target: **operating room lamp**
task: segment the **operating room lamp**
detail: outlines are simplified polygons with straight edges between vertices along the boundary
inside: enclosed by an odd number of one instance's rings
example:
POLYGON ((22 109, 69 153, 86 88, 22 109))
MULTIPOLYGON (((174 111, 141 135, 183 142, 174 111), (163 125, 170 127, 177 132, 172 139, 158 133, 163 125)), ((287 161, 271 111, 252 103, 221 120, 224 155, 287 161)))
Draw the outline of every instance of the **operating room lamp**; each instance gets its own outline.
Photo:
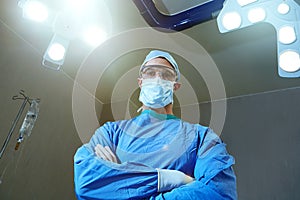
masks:
POLYGON ((275 28, 277 36, 277 48, 278 70, 279 76, 291 78, 300 77, 300 7, 294 0, 226 0, 222 9, 217 18, 218 27, 221 33, 224 33, 250 26, 262 22, 270 23, 275 28))
POLYGON ((170 30, 180 31, 217 17, 217 22, 220 32, 224 33, 239 29, 259 23, 264 22, 270 23, 276 30, 277 36, 278 76, 290 78, 300 77, 300 60, 299 56, 300 50, 300 9, 298 4, 293 0, 199 0, 191 1, 179 0, 175 1, 171 0, 133 0, 147 23, 154 28, 162 27, 161 31, 170 30))
MULTIPOLYGON (((95 15, 95 5, 100 5, 101 9, 105 9, 104 3, 93 0, 65 0, 62 9, 58 11, 55 11, 50 9, 40 1, 36 0, 19 0, 18 5, 23 9, 23 17, 43 24, 51 27, 54 34, 43 56, 42 66, 56 70, 60 70, 64 62, 70 42, 76 38, 84 39, 90 46, 95 47, 105 41, 107 36, 106 30, 102 29, 103 27, 98 25, 104 22, 99 23, 91 19, 97 19, 97 14, 95 15)), ((102 10, 101 14, 106 13, 106 10, 102 10)), ((106 16, 102 16, 103 19, 106 16)))

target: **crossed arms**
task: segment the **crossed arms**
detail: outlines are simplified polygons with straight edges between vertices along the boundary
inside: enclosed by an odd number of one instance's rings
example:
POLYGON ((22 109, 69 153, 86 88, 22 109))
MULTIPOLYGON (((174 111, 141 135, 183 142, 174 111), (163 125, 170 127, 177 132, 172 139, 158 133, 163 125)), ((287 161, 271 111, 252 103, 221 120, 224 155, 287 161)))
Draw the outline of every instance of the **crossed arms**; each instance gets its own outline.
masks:
POLYGON ((109 141, 108 137, 103 137, 103 128, 100 141, 96 133, 91 140, 90 143, 79 148, 74 157, 74 173, 75 189, 78 199, 175 199, 236 199, 236 189, 235 176, 231 167, 234 162, 233 158, 226 151, 225 146, 217 136, 209 129, 205 130, 202 134, 197 154, 197 157, 194 168, 194 173, 192 178, 187 176, 182 172, 176 169, 156 169, 140 163, 126 162, 120 163, 117 157, 113 151, 113 147, 109 141))

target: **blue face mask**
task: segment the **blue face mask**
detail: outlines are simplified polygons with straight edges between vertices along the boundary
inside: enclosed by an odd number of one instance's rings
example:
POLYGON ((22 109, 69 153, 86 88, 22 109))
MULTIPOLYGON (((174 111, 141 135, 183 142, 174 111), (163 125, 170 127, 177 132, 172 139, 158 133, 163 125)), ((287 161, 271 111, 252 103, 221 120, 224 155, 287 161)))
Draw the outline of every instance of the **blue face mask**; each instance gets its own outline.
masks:
POLYGON ((142 85, 139 100, 140 101, 146 106, 152 108, 161 108, 171 103, 173 103, 173 92, 174 82, 166 80, 164 80, 158 77, 157 77, 153 79, 142 79, 142 85))

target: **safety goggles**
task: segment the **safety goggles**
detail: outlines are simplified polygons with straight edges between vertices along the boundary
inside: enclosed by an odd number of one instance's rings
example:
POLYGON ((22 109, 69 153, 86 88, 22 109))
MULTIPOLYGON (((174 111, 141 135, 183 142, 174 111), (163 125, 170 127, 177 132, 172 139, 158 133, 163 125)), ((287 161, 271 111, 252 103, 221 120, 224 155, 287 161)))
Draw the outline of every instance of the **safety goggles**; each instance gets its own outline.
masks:
POLYGON ((142 66, 141 71, 141 77, 145 79, 151 79, 156 77, 159 72, 160 77, 165 80, 172 81, 176 81, 177 77, 175 70, 171 68, 161 65, 148 65, 146 66, 142 66))

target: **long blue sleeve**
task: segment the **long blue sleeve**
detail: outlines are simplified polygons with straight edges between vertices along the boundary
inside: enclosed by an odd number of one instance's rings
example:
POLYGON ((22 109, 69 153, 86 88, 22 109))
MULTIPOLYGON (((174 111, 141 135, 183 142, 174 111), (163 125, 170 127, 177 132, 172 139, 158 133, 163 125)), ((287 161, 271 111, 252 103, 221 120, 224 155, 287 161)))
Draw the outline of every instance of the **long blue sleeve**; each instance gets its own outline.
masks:
POLYGON ((236 188, 235 181, 235 175, 234 177, 231 167, 220 172, 212 179, 206 184, 198 180, 191 183, 172 190, 170 192, 162 193, 156 196, 152 196, 149 200, 183 200, 181 199, 188 200, 222 200, 237 199, 235 189, 236 188))
POLYGON ((117 199, 115 200, 124 199, 141 199, 149 196, 157 191, 157 172, 144 166, 133 163, 124 163, 120 165, 98 159, 83 146, 77 152, 74 158, 74 171, 75 191, 78 199, 117 199))
POLYGON ((228 199, 233 200, 237 199, 236 186, 236 178, 232 168, 234 161, 233 157, 227 153, 225 146, 216 134, 213 133, 209 128, 201 138, 197 155, 197 159, 195 167, 194 172, 195 181, 191 183, 172 190, 168 192, 159 194, 159 195, 151 197, 151 200, 161 200, 159 199, 168 200, 179 200, 183 199, 188 200, 223 200, 228 199))
POLYGON ((110 126, 106 125, 96 131, 96 132, 89 143, 79 148, 74 157, 74 176, 75 190, 77 198, 81 200, 96 199, 114 199, 118 200, 125 199, 139 199, 148 197, 157 192, 157 173, 155 169, 139 163, 125 162, 121 164, 118 164, 103 160, 99 158, 94 154, 93 149, 96 144, 108 145, 111 146, 110 141, 113 140, 109 132, 105 131, 110 126))

